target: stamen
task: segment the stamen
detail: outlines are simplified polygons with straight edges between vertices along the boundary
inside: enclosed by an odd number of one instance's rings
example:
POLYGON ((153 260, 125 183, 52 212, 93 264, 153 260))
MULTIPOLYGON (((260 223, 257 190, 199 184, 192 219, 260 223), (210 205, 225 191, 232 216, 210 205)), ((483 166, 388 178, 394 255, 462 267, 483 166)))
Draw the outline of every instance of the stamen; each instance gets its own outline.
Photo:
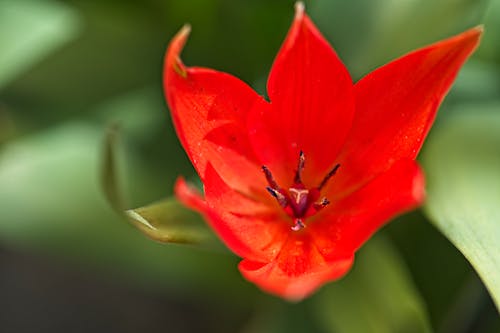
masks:
POLYGON ((275 198, 279 204, 291 218, 293 218, 294 224, 290 229, 294 231, 300 231, 306 227, 304 220, 329 205, 330 201, 325 196, 320 199, 320 192, 324 186, 328 183, 329 179, 335 175, 341 164, 336 164, 328 173, 321 182, 317 188, 307 188, 302 181, 302 173, 305 167, 305 153, 301 150, 299 154, 298 164, 295 173, 294 182, 287 190, 280 187, 274 178, 270 170, 264 165, 261 167, 269 186, 265 187, 269 194, 275 198))
POLYGON ((288 203, 286 198, 279 190, 271 188, 272 187, 266 187, 266 189, 272 196, 276 198, 278 202, 282 207, 286 207, 288 203))
POLYGON ((321 190, 327 183, 332 176, 335 175, 340 166, 340 164, 336 164, 332 170, 327 174, 318 187, 318 190, 321 190))
POLYGON ((294 231, 298 231, 305 228, 306 227, 303 223, 301 219, 296 219, 295 221, 295 225, 290 228, 294 231))
POLYGON ((294 181, 296 184, 300 184, 302 183, 301 176, 302 170, 304 169, 305 165, 305 156, 302 150, 301 150, 299 154, 299 158, 298 165, 295 176, 294 181))
POLYGON ((268 183, 272 189, 278 190, 279 188, 278 184, 276 182, 273 177, 271 172, 267 167, 263 165, 262 168, 263 171, 268 182, 268 183))
POLYGON ((318 211, 330 204, 330 201, 325 197, 324 196, 321 200, 321 201, 314 203, 313 206, 316 211, 318 211))

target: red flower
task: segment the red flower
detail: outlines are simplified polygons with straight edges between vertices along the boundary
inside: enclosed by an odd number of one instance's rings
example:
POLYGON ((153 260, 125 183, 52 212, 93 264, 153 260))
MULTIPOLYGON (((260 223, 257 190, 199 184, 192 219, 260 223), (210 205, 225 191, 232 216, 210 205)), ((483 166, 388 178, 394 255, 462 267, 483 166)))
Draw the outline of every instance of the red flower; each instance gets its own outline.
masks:
POLYGON ((372 72, 355 84, 337 55, 304 12, 302 3, 298 3, 294 21, 272 68, 267 85, 269 101, 260 96, 247 85, 231 75, 210 69, 185 66, 178 57, 189 34, 189 27, 185 27, 174 37, 167 51, 164 72, 165 92, 179 139, 197 171, 204 185, 204 197, 179 178, 175 193, 184 204, 200 212, 228 247, 242 258, 239 268, 244 277, 268 292, 293 300, 304 298, 325 283, 343 276, 352 265, 355 251, 378 229, 390 219, 421 204, 424 197, 424 177, 415 159, 432 124, 438 107, 451 85, 459 69, 478 44, 482 29, 478 27, 408 54, 372 72))

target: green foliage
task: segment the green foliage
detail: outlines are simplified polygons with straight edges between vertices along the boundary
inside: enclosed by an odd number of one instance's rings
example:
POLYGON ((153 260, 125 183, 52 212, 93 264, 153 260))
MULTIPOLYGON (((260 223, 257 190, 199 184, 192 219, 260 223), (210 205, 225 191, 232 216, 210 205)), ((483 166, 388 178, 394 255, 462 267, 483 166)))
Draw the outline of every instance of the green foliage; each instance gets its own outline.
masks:
POLYGON ((59 3, 50 1, 26 1, 0 1, 0 89, 4 86, 52 52, 77 36, 81 28, 80 19, 77 12, 59 3))
POLYGON ((349 2, 338 0, 319 0, 311 3, 311 10, 320 27, 333 42, 342 59, 344 60, 356 79, 381 65, 414 49, 452 35, 479 24, 487 6, 487 0, 455 0, 445 1, 423 0, 418 1, 408 0, 393 1, 389 0, 360 0, 349 2))
POLYGON ((399 1, 377 0, 305 0, 307 10, 357 79, 369 70, 417 47, 483 22, 486 33, 475 58, 466 64, 439 115, 422 155, 428 183, 428 196, 425 212, 435 225, 470 261, 474 269, 463 266, 458 252, 421 217, 415 222, 409 214, 397 221, 396 248, 384 238, 376 238, 360 251, 354 269, 342 280, 326 287, 306 302, 289 304, 265 295, 241 278, 236 267, 238 259, 222 249, 198 215, 181 206, 171 195, 176 177, 196 177, 174 133, 162 95, 161 78, 162 64, 166 43, 184 23, 191 23, 193 31, 183 55, 184 62, 214 68, 235 74, 264 94, 267 72, 293 17, 293 1, 202 1, 98 1, 0 0, 0 246, 48 257, 66 265, 108 278, 114 284, 122 283, 173 299, 206 305, 214 319, 214 331, 223 332, 224 323, 231 322, 249 332, 431 332, 426 307, 430 308, 432 327, 443 333, 450 323, 460 323, 463 331, 497 332, 500 325, 493 306, 484 301, 482 286, 457 292, 467 275, 477 271, 498 305, 499 299, 499 260, 500 144, 500 43, 498 37, 500 0, 399 1), (455 311, 466 302, 466 311, 455 311), (446 264, 441 271, 437 259, 446 264))
POLYGON ((217 295, 223 290, 232 291, 220 299, 245 299, 249 288, 237 274, 235 258, 223 252, 204 252, 187 247, 164 246, 150 240, 125 223, 123 217, 116 214, 109 206, 101 190, 99 178, 103 128, 83 123, 71 123, 5 145, 0 156, 0 240, 3 244, 71 261, 73 265, 86 267, 115 277, 119 280, 126 279, 144 287, 192 297, 200 295, 217 295))
POLYGON ((496 32, 500 30, 500 20, 498 19, 500 16, 500 0, 491 0, 488 5, 487 10, 484 17, 484 23, 488 30, 485 34, 481 47, 478 51, 478 55, 483 59, 493 63, 500 64, 500 46, 498 42, 498 37, 496 32))
POLYGON ((412 282, 404 263, 390 243, 382 237, 376 237, 368 242, 359 253, 353 270, 339 282, 329 285, 315 300, 315 312, 327 332, 347 333, 354 332, 379 333, 413 332, 418 333, 431 332, 430 326, 424 304, 418 292, 412 282))
POLYGON ((449 118, 429 144, 423 156, 423 160, 428 176, 428 197, 426 210, 434 223, 454 244, 472 264, 485 283, 496 303, 500 308, 500 252, 499 248, 500 232, 500 212, 499 208, 500 196, 500 103, 484 106, 469 106, 464 108, 461 113, 449 118))
POLYGON ((199 215, 189 210, 174 198, 170 198, 141 208, 126 210, 126 215, 133 224, 146 235, 154 240, 164 243, 197 244, 205 242, 214 237, 213 233, 206 226, 199 215))
POLYGON ((270 333, 321 332, 349 333, 354 332, 372 333, 413 332, 423 333, 431 331, 424 304, 414 285, 402 259, 388 239, 378 236, 368 242, 360 251, 352 271, 341 280, 327 285, 315 296, 300 304, 289 304, 279 301, 264 300, 255 315, 249 323, 245 331, 270 333))
POLYGON ((165 199, 161 201, 136 209, 129 209, 125 210, 126 205, 123 198, 119 185, 116 155, 117 153, 118 128, 115 126, 110 126, 107 131, 104 143, 102 160, 101 181, 103 191, 109 203, 119 215, 128 220, 136 227, 147 236, 161 243, 200 244, 213 238, 213 233, 209 231, 207 227, 198 215, 185 207, 174 198, 165 199))
POLYGON ((353 332, 379 333, 402 332, 431 332, 424 304, 418 292, 412 282, 409 273, 405 269, 405 264, 392 246, 390 242, 380 237, 376 237, 368 242, 360 252, 352 272, 340 281, 327 287, 324 292, 318 295, 315 311, 328 332, 348 333, 353 332))

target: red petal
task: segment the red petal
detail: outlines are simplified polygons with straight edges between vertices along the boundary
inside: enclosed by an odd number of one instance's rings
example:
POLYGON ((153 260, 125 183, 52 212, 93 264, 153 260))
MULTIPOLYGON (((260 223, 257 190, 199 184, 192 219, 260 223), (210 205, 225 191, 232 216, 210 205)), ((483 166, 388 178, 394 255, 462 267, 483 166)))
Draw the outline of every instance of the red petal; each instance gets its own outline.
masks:
POLYGON ((181 51, 189 33, 189 27, 184 27, 173 39, 170 44, 166 55, 164 73, 164 82, 165 92, 179 139, 203 181, 207 165, 209 161, 228 184, 243 191, 248 191, 249 184, 264 188, 265 180, 248 139, 246 124, 247 113, 254 108, 264 109, 269 105, 249 87, 238 79, 225 73, 203 68, 192 68, 184 66, 179 57, 181 51))
POLYGON ((188 206, 202 213, 207 221, 226 245, 239 256, 259 261, 270 261, 274 259, 283 245, 290 230, 291 222, 285 220, 285 216, 276 214, 275 209, 261 202, 255 201, 231 189, 221 178, 210 164, 208 163, 205 181, 205 201, 180 179, 176 187, 176 193, 179 199, 188 206))
POLYGON ((281 186, 291 183, 300 150, 304 150, 308 165, 304 172, 305 183, 318 182, 331 167, 351 125, 354 109, 352 81, 348 72, 334 51, 303 11, 303 5, 298 3, 294 21, 275 61, 268 82, 268 92, 271 103, 271 109, 254 109, 249 118, 249 129, 252 143, 261 159, 273 172, 281 186))
POLYGON ((240 263, 239 268, 243 276, 250 281, 258 285, 261 289, 292 301, 297 301, 305 298, 325 283, 343 276, 350 268, 354 259, 353 255, 345 257, 339 257, 334 260, 326 261, 310 238, 305 232, 301 234, 292 234, 286 243, 277 259, 269 263, 261 263, 245 259, 240 263))
POLYGON ((424 201, 424 176, 418 164, 413 160, 404 159, 397 162, 387 171, 378 176, 361 188, 347 197, 337 202, 333 202, 324 216, 318 216, 317 220, 310 221, 307 229, 325 258, 334 257, 341 253, 353 253, 375 232, 384 224, 397 215, 415 208, 424 201))
POLYGON ((319 215, 313 220, 309 220, 303 232, 290 234, 278 257, 269 264, 251 260, 243 260, 239 267, 243 275, 264 290, 291 300, 298 300, 307 296, 325 283, 343 276, 349 269, 353 261, 354 253, 373 233, 392 217, 417 206, 423 201, 424 193, 423 175, 415 160, 400 160, 388 171, 380 175, 365 186, 348 197, 332 205, 325 214, 319 215))
POLYGON ((176 182, 174 187, 174 191, 178 199, 186 206, 190 208, 203 214, 207 211, 207 205, 205 201, 200 194, 195 188, 191 186, 181 177, 179 177, 176 182))
POLYGON ((351 133, 345 145, 339 162, 342 166, 335 179, 334 191, 345 190, 349 187, 362 184, 377 174, 386 170, 396 161, 403 158, 415 159, 433 122, 438 108, 453 82, 460 68, 477 46, 482 32, 482 27, 476 27, 461 34, 410 53, 370 73, 355 85, 356 103, 356 112, 351 133))

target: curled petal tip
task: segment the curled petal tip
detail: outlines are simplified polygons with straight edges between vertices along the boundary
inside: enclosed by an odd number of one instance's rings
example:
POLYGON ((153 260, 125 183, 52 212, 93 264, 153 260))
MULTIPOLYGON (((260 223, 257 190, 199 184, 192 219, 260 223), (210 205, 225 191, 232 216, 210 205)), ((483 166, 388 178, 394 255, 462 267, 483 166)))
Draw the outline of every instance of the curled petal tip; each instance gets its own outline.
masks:
POLYGON ((481 38, 484 32, 484 25, 481 24, 469 29, 461 34, 460 35, 468 36, 468 37, 479 41, 481 38))
POLYGON ((177 53, 181 53, 180 52, 191 32, 191 25, 187 23, 182 26, 182 28, 178 31, 180 32, 177 32, 172 40, 172 46, 175 46, 175 51, 177 51, 177 53))
POLYGON ((481 39, 483 34, 484 34, 485 28, 483 24, 481 24, 476 26, 471 30, 475 31, 478 36, 479 41, 481 39))
POLYGON ((299 20, 302 19, 303 15, 304 15, 305 7, 304 3, 301 1, 297 1, 295 4, 295 20, 299 20))
POLYGON ((479 40, 484 32, 484 26, 485 25, 481 24, 470 29, 463 33, 468 33, 471 35, 477 36, 477 37, 479 40))
POLYGON ((477 31, 479 33, 483 33, 484 31, 484 25, 482 24, 475 26, 473 29, 477 31))
POLYGON ((191 31, 191 25, 189 23, 185 23, 187 24, 184 24, 180 31, 178 32, 178 36, 181 37, 183 37, 185 39, 188 37, 191 31))
POLYGON ((185 78, 187 74, 186 70, 180 58, 180 54, 190 33, 192 27, 188 24, 185 24, 174 37, 168 48, 167 55, 166 63, 166 68, 167 74, 169 68, 173 69, 176 73, 185 78))
POLYGON ((467 44, 471 43, 472 47, 471 52, 478 46, 481 40, 482 36, 484 32, 484 25, 478 25, 465 31, 455 37, 456 38, 463 41, 463 43, 467 44))
POLYGON ((206 204, 204 199, 198 190, 188 183, 186 181, 183 177, 178 177, 175 183, 174 188, 174 192, 176 196, 182 203, 191 208, 200 212, 204 212, 206 208, 206 204))
POLYGON ((173 53, 174 51, 177 55, 181 52, 184 45, 191 31, 191 25, 189 24, 184 24, 180 30, 177 33, 172 40, 171 45, 173 53))

